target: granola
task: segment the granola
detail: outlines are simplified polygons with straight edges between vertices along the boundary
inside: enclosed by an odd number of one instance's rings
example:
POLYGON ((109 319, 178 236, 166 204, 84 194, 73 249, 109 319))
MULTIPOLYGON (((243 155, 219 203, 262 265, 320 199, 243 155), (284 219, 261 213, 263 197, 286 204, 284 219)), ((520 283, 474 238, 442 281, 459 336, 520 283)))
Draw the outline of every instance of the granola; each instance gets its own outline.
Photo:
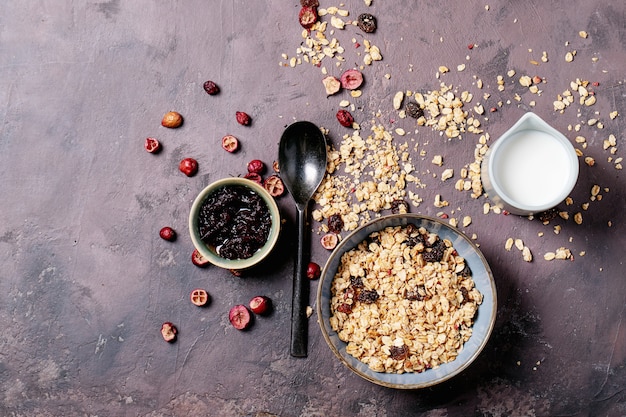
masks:
POLYGON ((331 327, 347 345, 346 351, 370 367, 373 371, 392 373, 422 372, 454 360, 471 336, 475 316, 483 297, 475 286, 470 269, 448 240, 410 224, 406 226, 388 227, 372 234, 355 248, 345 253, 331 285, 331 327))

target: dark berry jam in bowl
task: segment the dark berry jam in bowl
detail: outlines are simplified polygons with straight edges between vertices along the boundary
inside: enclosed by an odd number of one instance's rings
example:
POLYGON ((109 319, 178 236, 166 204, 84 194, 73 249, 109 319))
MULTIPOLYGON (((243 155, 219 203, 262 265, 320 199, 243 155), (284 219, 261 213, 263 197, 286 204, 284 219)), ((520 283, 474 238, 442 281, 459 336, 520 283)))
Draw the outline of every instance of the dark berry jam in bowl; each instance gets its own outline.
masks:
POLYGON ((245 269, 256 265, 270 253, 277 241, 280 229, 280 214, 273 197, 260 185, 247 179, 234 177, 219 180, 207 186, 201 191, 192 204, 189 219, 190 235, 195 248, 214 265, 229 269, 245 269))

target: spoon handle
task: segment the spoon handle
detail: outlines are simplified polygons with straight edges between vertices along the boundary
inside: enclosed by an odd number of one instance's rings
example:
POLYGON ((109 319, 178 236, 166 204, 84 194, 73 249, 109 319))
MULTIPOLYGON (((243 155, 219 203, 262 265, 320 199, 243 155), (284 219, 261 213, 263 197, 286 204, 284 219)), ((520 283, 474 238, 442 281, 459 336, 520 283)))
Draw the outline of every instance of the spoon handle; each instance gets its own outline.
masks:
POLYGON ((297 206, 297 215, 298 241, 293 285, 292 304, 291 339, 290 353, 293 357, 307 357, 308 321, 306 315, 306 308, 309 296, 309 287, 304 270, 306 266, 305 261, 305 255, 307 251, 305 250, 306 208, 297 206))

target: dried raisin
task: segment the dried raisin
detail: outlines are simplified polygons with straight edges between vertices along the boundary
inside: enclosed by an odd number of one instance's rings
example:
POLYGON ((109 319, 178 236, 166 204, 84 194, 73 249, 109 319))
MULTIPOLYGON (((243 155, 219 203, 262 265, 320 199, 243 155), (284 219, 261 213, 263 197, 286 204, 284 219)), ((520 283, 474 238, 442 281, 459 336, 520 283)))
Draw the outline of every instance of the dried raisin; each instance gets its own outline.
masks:
POLYGON ((328 226, 329 230, 333 233, 338 234, 343 230, 344 224, 343 220, 340 214, 332 214, 328 219, 328 226))
POLYGON ((361 291, 360 291, 357 297, 358 301, 368 304, 370 304, 374 303, 378 300, 379 296, 379 294, 374 290, 363 290, 361 291))
POLYGON ((376 20, 374 16, 368 13, 364 13, 360 15, 359 14, 357 23, 358 27, 365 33, 374 33, 377 27, 376 20))
POLYGON ((424 116, 424 112, 422 108, 415 102, 410 101, 406 103, 405 110, 407 115, 416 119, 421 117, 424 116))

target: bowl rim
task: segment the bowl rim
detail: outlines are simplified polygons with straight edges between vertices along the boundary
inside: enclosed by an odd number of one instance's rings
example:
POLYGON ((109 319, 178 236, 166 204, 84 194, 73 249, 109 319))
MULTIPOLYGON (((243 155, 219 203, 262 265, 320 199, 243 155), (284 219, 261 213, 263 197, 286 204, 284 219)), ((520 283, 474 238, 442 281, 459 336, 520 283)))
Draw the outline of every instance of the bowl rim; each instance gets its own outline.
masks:
MULTIPOLYGON (((487 344, 495 324, 497 308, 497 295, 493 274, 483 254, 470 238, 456 228, 434 217, 410 213, 405 214, 393 214, 379 217, 359 227, 346 236, 333 251, 324 266, 318 286, 318 290, 316 298, 316 306, 318 321, 323 337, 333 353, 348 369, 368 381, 388 388, 401 389, 419 389, 429 387, 443 382, 457 375, 466 369, 479 355, 487 344), (325 306, 322 299, 324 284, 328 281, 330 286, 336 271, 329 277, 329 268, 336 258, 340 260, 344 253, 356 247, 356 245, 347 247, 352 238, 366 229, 371 229, 370 232, 379 231, 387 227, 401 226, 416 220, 431 222, 449 230, 453 234, 466 242, 477 257, 487 273, 489 283, 490 297, 493 301, 491 307, 481 303, 476 314, 482 311, 489 315, 487 327, 484 332, 484 337, 468 359, 442 376, 429 381, 411 384, 403 384, 383 381, 363 372, 350 363, 349 358, 367 368, 365 364, 348 354, 342 355, 331 339, 331 333, 336 335, 324 317, 323 311, 325 307, 330 310, 329 306, 325 306), (391 222, 395 224, 385 224, 391 222)), ((372 375, 389 375, 388 373, 372 371, 368 369, 372 375)), ((442 365, 438 368, 454 363, 459 358, 442 365)), ((468 346, 474 335, 463 346, 468 346)), ((415 373, 405 373, 404 375, 415 375, 415 373)), ((436 370, 430 369, 423 372, 430 372, 436 370)), ((347 345, 346 343, 338 339, 340 343, 347 345)))
POLYGON ((190 236, 194 247, 214 265, 222 268, 239 270, 249 268, 257 264, 267 257, 272 251, 275 245, 278 240, 280 228, 280 212, 275 200, 264 187, 251 180, 239 177, 229 177, 217 180, 209 184, 202 189, 195 198, 190 209, 188 223, 190 236), (227 186, 236 186, 236 185, 248 188, 260 195, 268 207, 272 223, 267 241, 252 257, 245 259, 240 259, 232 260, 220 257, 208 248, 195 232, 197 228, 197 216, 202 204, 209 194, 220 188, 227 186))

